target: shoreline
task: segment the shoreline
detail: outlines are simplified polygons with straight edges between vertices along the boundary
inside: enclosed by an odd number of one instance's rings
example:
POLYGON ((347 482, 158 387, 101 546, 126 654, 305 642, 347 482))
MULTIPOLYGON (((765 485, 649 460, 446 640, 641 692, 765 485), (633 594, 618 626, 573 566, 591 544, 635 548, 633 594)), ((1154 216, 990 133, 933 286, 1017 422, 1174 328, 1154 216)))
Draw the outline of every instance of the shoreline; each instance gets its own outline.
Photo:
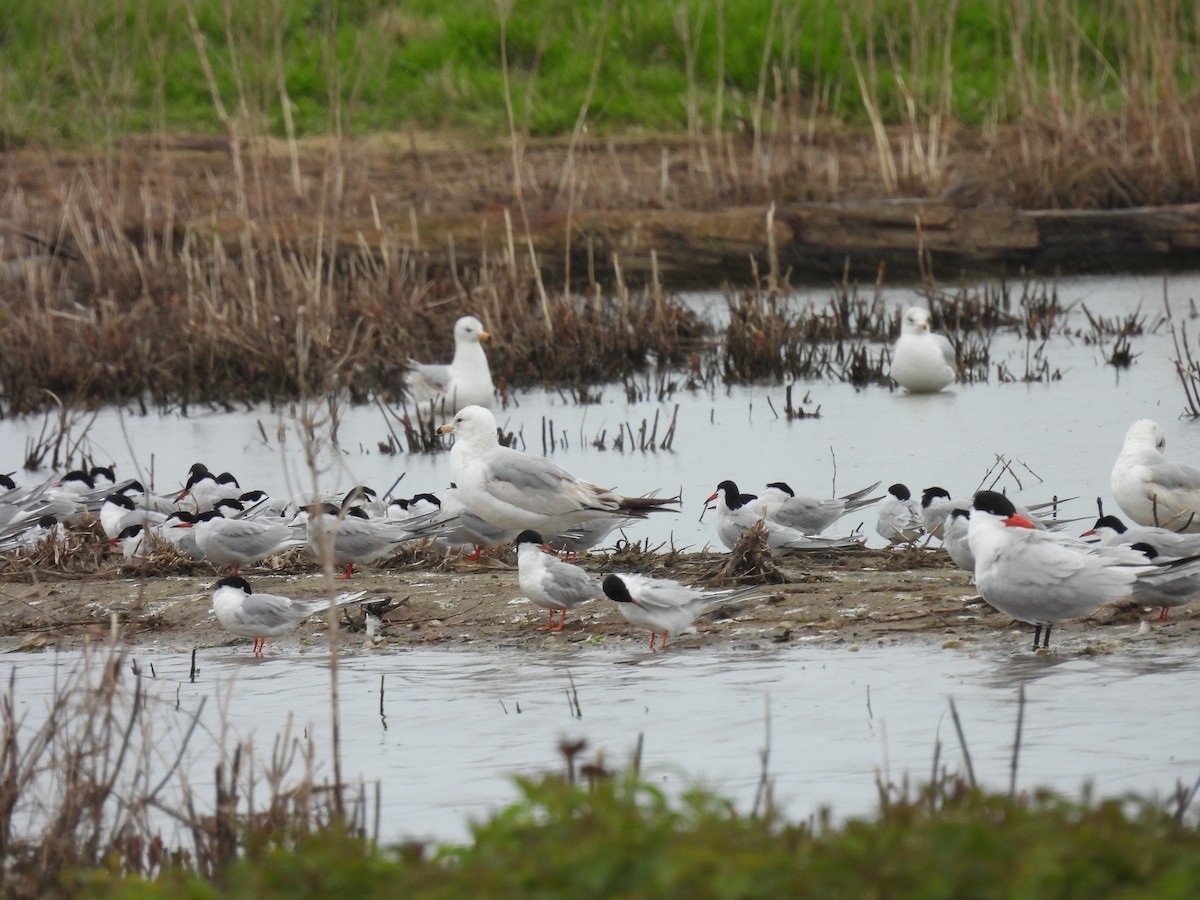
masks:
MULTIPOLYGON (((671 638, 667 652, 717 648, 755 650, 799 644, 856 649, 865 645, 898 645, 916 640, 950 649, 974 647, 1030 654, 1031 629, 989 608, 969 586, 968 574, 952 567, 942 551, 901 551, 922 554, 915 566, 886 551, 864 550, 845 554, 775 560, 788 582, 763 585, 764 596, 719 606, 687 632, 671 638)), ((376 652, 424 647, 538 651, 584 643, 643 650, 649 635, 629 625, 603 596, 569 614, 563 632, 541 632, 545 612, 520 597, 515 567, 494 559, 481 565, 452 559, 444 570, 367 568, 347 582, 336 581, 334 591, 366 590, 382 619, 377 637, 368 640, 361 611, 343 611, 342 649, 369 648, 376 652)), ((217 574, 165 575, 145 578, 61 577, 42 572, 33 582, 0 577, 0 653, 76 648, 114 638, 120 643, 142 652, 189 652, 195 648, 250 656, 250 641, 231 637, 212 617, 209 588, 217 574)), ((1165 625, 1143 625, 1154 613, 1129 603, 1103 607, 1090 617, 1056 625, 1051 654, 1069 655, 1119 652, 1125 642, 1169 648, 1200 646, 1200 608, 1174 610, 1165 625)), ((323 595, 325 580, 319 572, 250 570, 243 574, 262 591, 307 597, 323 595)), ((266 656, 280 658, 307 652, 328 652, 327 625, 318 614, 284 636, 267 640, 266 656)), ((647 570, 686 581, 724 561, 724 553, 680 554, 647 570)), ((597 554, 581 562, 593 574, 633 569, 597 554)))

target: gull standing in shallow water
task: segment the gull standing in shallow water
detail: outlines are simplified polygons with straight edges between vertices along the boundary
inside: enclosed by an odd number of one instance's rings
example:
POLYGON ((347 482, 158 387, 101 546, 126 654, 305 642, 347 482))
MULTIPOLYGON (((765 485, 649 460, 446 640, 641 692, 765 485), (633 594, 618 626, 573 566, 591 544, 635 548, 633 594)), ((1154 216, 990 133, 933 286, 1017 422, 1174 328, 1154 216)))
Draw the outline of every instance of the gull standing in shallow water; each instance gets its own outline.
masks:
POLYGON ((625 497, 591 483, 580 480, 548 459, 501 446, 498 439, 495 418, 489 410, 479 406, 468 406, 458 412, 453 423, 441 426, 440 433, 452 433, 457 437, 450 455, 453 482, 457 485, 460 499, 469 511, 506 532, 511 537, 527 529, 551 535, 567 532, 574 526, 598 518, 639 518, 677 502, 677 498, 625 497))
POLYGON ((1129 518, 1139 525, 1168 527, 1173 530, 1200 533, 1200 469, 1185 463, 1169 461, 1164 455, 1165 436, 1160 426, 1152 420, 1144 419, 1133 423, 1127 431, 1123 445, 1110 475, 1110 485, 1114 499, 1129 518))
POLYGON ((738 589, 708 591, 684 585, 677 581, 634 574, 613 573, 606 576, 602 583, 603 592, 618 604, 618 611, 631 624, 651 631, 650 649, 654 651, 655 639, 659 633, 662 637, 660 648, 665 651, 669 634, 677 634, 691 625, 705 611, 718 604, 770 592, 761 586, 738 589))
POLYGON ((212 608, 220 624, 234 635, 254 638, 253 655, 262 658, 265 639, 285 633, 313 614, 359 601, 365 596, 366 590, 341 594, 331 602, 327 598, 309 599, 296 599, 270 594, 254 593, 248 581, 240 576, 227 576, 216 582, 212 596, 212 608))
POLYGON ((450 364, 424 364, 411 360, 406 382, 411 399, 418 404, 427 404, 432 408, 445 402, 452 411, 469 405, 490 406, 494 397, 494 387, 487 358, 481 342, 490 339, 480 320, 471 315, 457 319, 454 329, 455 352, 450 364))
POLYGON ((520 588, 531 602, 548 611, 547 623, 541 630, 562 631, 566 612, 600 594, 600 584, 580 567, 560 560, 545 545, 540 534, 531 530, 525 530, 517 537, 516 542, 520 588), (557 627, 553 623, 555 610, 561 612, 557 627))
POLYGON ((891 377, 902 387, 910 393, 937 393, 956 380, 956 359, 953 347, 946 336, 930 331, 930 313, 919 306, 906 309, 901 320, 901 334, 894 346, 892 356, 891 377))

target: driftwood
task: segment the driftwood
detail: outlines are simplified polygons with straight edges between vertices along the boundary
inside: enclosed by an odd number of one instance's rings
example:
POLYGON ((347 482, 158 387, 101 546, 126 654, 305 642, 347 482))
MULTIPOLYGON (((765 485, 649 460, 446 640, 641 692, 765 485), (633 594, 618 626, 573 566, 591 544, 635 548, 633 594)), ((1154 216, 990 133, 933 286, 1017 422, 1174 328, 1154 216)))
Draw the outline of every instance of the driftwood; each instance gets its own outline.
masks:
MULTIPOLYGON (((1040 274, 1194 268, 1200 260, 1200 204, 1108 210, 1021 210, 921 201, 897 200, 838 204, 796 204, 776 206, 771 216, 777 272, 794 283, 842 277, 843 273, 873 280, 882 268, 891 277, 903 279, 919 275, 923 255, 936 274, 1040 274)), ((741 207, 710 211, 679 210, 542 212, 529 219, 528 231, 517 216, 498 211, 418 216, 416 242, 406 245, 435 263, 460 266, 478 263, 485 252, 493 264, 506 258, 510 248, 527 260, 531 246, 544 273, 563 274, 569 254, 572 280, 585 281, 590 270, 604 280, 618 267, 631 281, 648 281, 656 268, 663 282, 679 285, 710 285, 745 279, 752 262, 762 276, 770 270, 772 245, 767 236, 768 209, 760 207, 741 207)), ((413 236, 411 221, 392 222, 390 231, 402 242, 413 236)))

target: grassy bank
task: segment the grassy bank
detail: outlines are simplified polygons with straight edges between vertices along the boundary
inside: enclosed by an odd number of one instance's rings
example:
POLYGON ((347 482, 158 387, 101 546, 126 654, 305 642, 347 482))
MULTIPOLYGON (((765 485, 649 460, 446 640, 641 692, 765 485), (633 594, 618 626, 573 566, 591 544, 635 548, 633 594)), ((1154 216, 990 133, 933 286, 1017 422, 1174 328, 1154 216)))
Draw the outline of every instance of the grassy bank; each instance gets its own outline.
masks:
POLYGON ((671 131, 811 129, 817 121, 933 125, 939 117, 976 125, 1006 121, 1180 112, 1196 88, 1197 17, 1187 4, 1149 5, 1132 0, 994 3, 987 0, 873 0, 847 8, 833 0, 588 0, 465 0, 451 5, 431 0, 356 0, 334 4, 305 0, 184 0, 109 0, 54 3, 10 0, 0 25, 0 139, 6 147, 28 141, 89 143, 133 133, 222 131, 230 122, 279 135, 452 127, 492 136, 509 134, 509 101, 517 130, 544 135, 569 133, 582 121, 604 132, 634 127, 671 131))

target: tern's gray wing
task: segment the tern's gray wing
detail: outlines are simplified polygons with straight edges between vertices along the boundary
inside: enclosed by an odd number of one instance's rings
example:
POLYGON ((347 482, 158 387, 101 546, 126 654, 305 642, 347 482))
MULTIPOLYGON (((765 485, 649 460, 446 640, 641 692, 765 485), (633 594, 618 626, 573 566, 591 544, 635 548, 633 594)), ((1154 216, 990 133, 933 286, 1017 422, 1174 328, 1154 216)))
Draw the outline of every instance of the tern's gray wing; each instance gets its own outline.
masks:
POLYGON ((301 621, 321 607, 316 605, 269 594, 253 594, 246 598, 234 618, 236 625, 247 630, 265 634, 273 630, 284 630, 301 621))
POLYGON ((600 583, 579 567, 554 558, 546 559, 547 577, 544 582, 543 589, 549 598, 568 607, 572 606, 590 597, 595 597, 601 594, 600 583))

